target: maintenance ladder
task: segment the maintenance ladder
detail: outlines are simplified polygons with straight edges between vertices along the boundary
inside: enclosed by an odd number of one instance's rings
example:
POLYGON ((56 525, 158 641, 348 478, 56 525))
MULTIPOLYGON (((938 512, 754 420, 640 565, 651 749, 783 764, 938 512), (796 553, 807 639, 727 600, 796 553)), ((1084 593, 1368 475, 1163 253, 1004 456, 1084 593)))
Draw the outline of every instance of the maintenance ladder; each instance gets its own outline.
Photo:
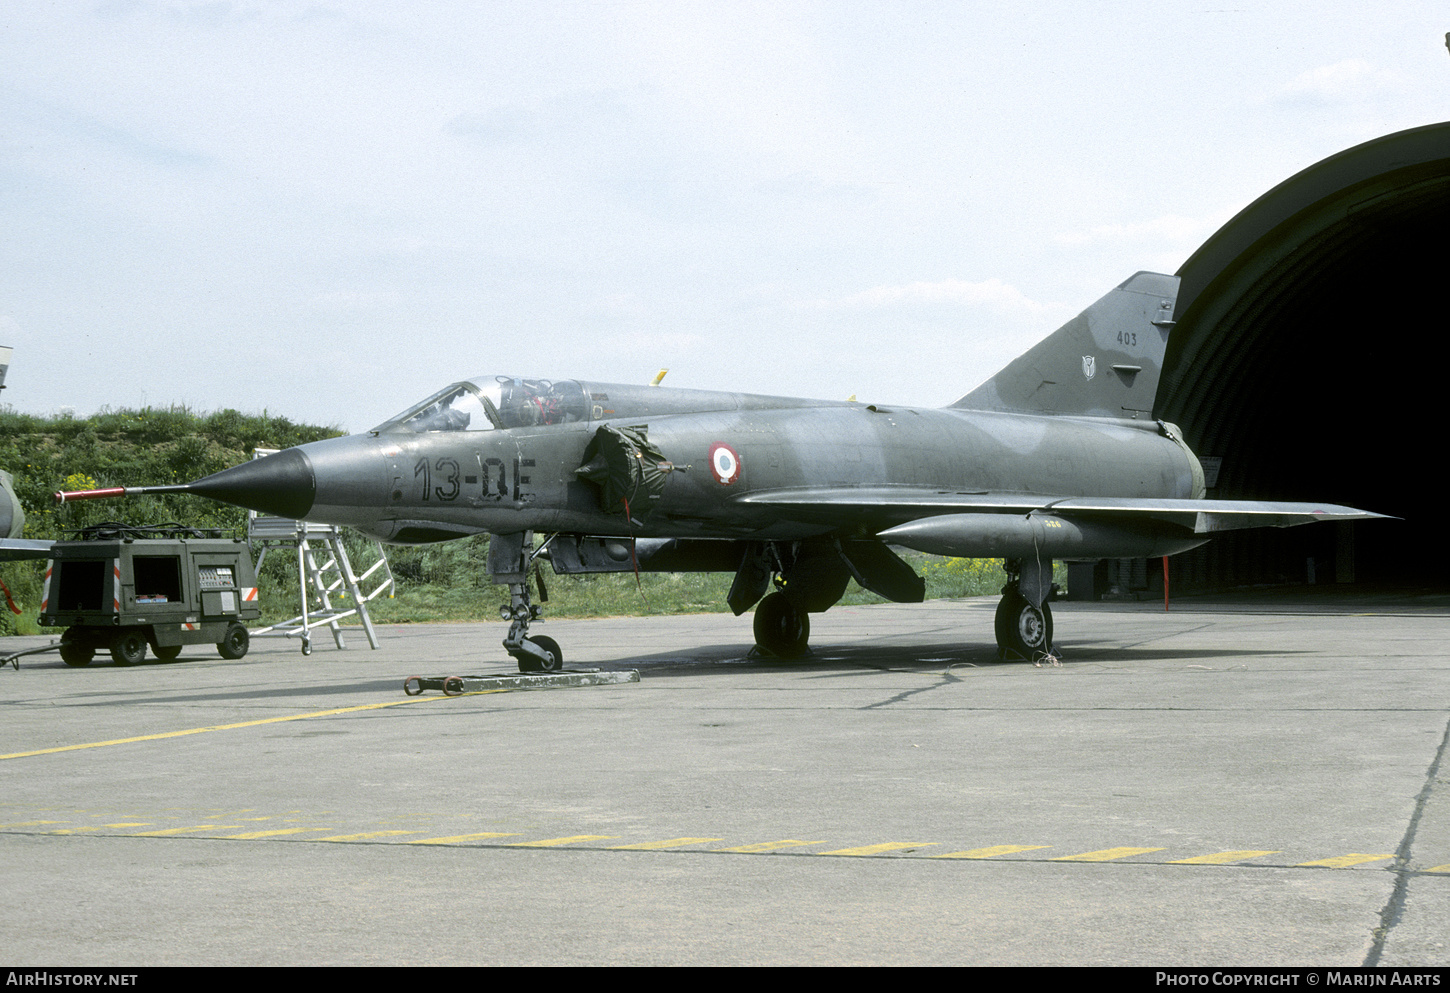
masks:
MULTIPOLYGON (((303 655, 310 655, 313 628, 328 626, 338 649, 346 647, 339 621, 357 615, 373 650, 379 648, 376 634, 366 604, 380 594, 394 590, 394 579, 381 543, 373 541, 378 557, 360 576, 355 573, 337 526, 248 512, 248 543, 258 554, 255 568, 259 576, 267 553, 274 548, 295 548, 299 580, 300 616, 249 632, 252 637, 301 637, 303 655), (378 585, 364 593, 364 584, 380 573, 378 585)), ((257 449, 253 458, 274 454, 275 450, 257 449)))

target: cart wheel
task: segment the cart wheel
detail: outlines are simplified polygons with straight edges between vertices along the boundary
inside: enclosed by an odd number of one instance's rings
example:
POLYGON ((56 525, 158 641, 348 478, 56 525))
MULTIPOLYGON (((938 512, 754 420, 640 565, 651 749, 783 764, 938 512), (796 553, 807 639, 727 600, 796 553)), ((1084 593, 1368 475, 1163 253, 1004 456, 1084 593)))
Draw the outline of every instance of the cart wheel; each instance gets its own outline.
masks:
POLYGON ((89 641, 77 634, 74 629, 67 629, 61 636, 59 647, 59 652, 63 662, 68 666, 81 667, 89 665, 95 653, 95 647, 89 641))
POLYGON ((182 650, 183 646, 179 645, 173 646, 158 646, 154 644, 150 646, 152 652, 159 660, 166 661, 170 661, 178 658, 182 650))
POLYGON ((138 631, 121 631, 114 635, 110 643, 110 653, 115 663, 122 666, 131 666, 139 663, 144 660, 147 648, 146 638, 138 631))
POLYGON ((81 667, 88 666, 94 655, 94 649, 88 646, 72 644, 70 645, 62 644, 59 649, 62 660, 67 666, 81 667))
POLYGON ((249 633, 243 625, 234 622, 227 629, 222 641, 217 644, 217 648, 220 654, 224 659, 235 660, 243 658, 247 653, 249 646, 249 633))

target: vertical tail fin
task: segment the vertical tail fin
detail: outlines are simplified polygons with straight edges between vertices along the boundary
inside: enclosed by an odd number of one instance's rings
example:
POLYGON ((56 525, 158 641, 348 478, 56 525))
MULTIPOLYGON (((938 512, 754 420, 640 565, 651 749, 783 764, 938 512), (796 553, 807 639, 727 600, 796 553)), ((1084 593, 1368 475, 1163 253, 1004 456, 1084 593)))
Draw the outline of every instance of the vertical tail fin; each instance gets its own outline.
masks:
POLYGON ((958 408, 1115 417, 1151 416, 1178 289, 1179 277, 1139 271, 986 382, 951 405, 958 408))

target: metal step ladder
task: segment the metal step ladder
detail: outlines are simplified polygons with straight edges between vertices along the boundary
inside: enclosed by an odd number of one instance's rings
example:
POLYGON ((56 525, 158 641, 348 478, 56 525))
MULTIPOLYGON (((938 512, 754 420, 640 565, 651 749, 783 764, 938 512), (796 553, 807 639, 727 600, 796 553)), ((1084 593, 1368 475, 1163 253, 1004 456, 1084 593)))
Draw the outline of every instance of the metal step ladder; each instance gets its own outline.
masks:
MULTIPOLYGON (((256 569, 259 576, 267 554, 274 548, 295 548, 299 583, 300 615, 250 632, 251 637, 299 637, 303 655, 311 655, 313 629, 328 626, 338 649, 346 647, 339 621, 357 615, 373 650, 380 646, 366 604, 381 594, 394 591, 394 579, 382 544, 372 540, 378 558, 360 575, 356 574, 348 555, 338 526, 265 515, 249 510, 247 529, 249 545, 257 555, 256 569), (376 577, 377 585, 366 592, 364 586, 376 577)), ((256 449, 254 459, 274 454, 276 450, 256 449)))

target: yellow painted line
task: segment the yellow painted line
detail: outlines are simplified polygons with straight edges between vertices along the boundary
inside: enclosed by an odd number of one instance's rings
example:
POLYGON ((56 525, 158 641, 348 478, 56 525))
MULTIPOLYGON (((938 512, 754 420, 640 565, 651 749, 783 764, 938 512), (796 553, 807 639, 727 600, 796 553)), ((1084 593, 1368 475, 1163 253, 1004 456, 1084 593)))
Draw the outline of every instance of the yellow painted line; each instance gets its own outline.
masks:
POLYGON ((1386 860, 1394 858, 1393 854, 1381 854, 1349 853, 1342 856, 1296 864, 1300 867, 1317 867, 1344 868, 1376 861, 1386 860))
POLYGON ((1068 856, 1054 858, 1053 861, 1078 861, 1091 862, 1108 861, 1136 855, 1161 851, 1165 848, 1148 848, 1120 847, 1110 849, 1095 851, 1068 856))
POLYGON ((612 850, 657 850, 724 840, 720 838, 676 838, 662 841, 643 843, 621 846, 610 846, 612 850))
POLYGON ((316 840, 334 842, 365 840, 376 838, 423 833, 415 830, 385 830, 372 832, 348 835, 338 835, 326 837, 316 840))
POLYGON ((158 837, 171 836, 198 831, 211 830, 232 830, 240 825, 210 824, 204 824, 195 826, 181 827, 132 834, 131 837, 158 837))
POLYGON ((222 837, 229 839, 248 840, 315 831, 330 830, 324 827, 314 827, 312 828, 299 828, 279 829, 249 832, 233 835, 226 835, 222 837))
POLYGON ((580 835, 521 843, 512 843, 511 847, 552 847, 588 841, 605 840, 615 840, 617 836, 580 835))
POLYGON ((0 824, 0 829, 7 828, 29 827, 56 824, 68 823, 67 821, 59 820, 35 820, 37 821, 17 822, 4 824, 0 824))
POLYGON ((1450 873, 1450 863, 1434 867, 1424 870, 1425 872, 1444 873, 1450 873))
POLYGON ((150 826, 151 822, 122 822, 102 825, 107 828, 124 828, 146 826, 150 826))
POLYGON ((407 843, 420 845, 429 844, 435 844, 440 845, 457 843, 480 839, 517 836, 519 833, 508 833, 486 832, 443 837, 439 837, 413 840, 407 843))
POLYGON ((85 826, 72 829, 63 829, 47 832, 47 834, 58 835, 66 835, 100 830, 99 826, 85 826))
POLYGON ((450 697, 419 697, 402 700, 326 710, 222 725, 209 726, 178 731, 14 753, 0 755, 0 760, 11 759, 172 738, 210 732, 237 729, 350 713, 496 693, 510 692, 510 689, 493 689, 466 693, 450 697))
POLYGON ((983 859, 1025 851, 1036 850, 1053 847, 1042 845, 1001 845, 932 856, 936 858, 983 859))
POLYGON ((1247 850, 1240 851, 1227 851, 1213 854, 1178 860, 1174 860, 1168 864, 1227 864, 1272 854, 1279 854, 1278 850, 1267 851, 1247 850))
POLYGON ((889 851, 929 847, 937 843, 880 843, 880 844, 816 853, 822 855, 855 856, 867 856, 889 851))
POLYGON ((712 850, 723 852, 756 853, 772 851, 787 848, 828 843, 824 840, 809 841, 786 839, 775 841, 758 843, 735 847, 712 850))

